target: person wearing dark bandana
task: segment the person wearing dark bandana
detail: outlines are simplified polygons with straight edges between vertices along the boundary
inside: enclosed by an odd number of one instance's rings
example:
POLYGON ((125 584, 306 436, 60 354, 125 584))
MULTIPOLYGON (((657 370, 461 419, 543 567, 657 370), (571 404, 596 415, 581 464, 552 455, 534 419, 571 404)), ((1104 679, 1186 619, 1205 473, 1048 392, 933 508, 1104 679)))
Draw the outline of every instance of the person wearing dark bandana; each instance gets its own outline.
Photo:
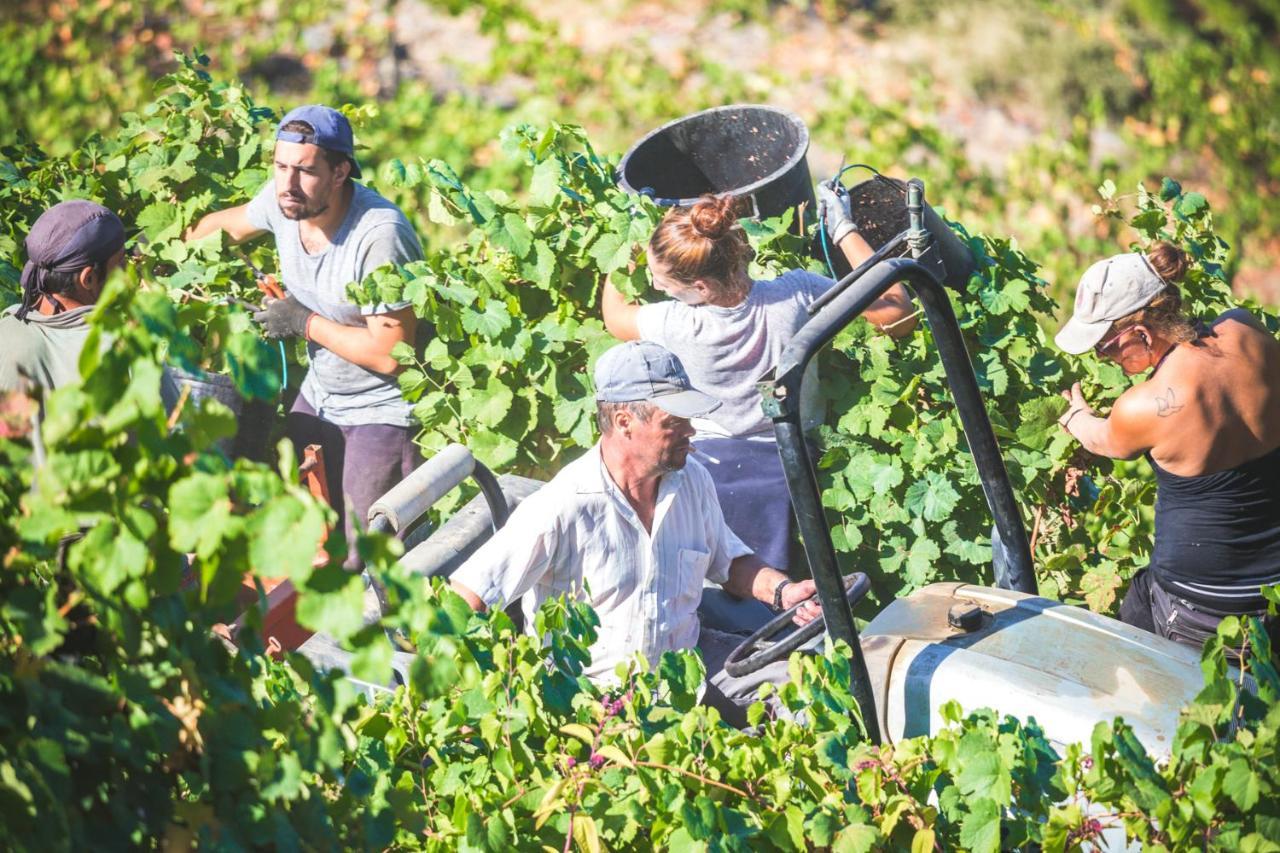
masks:
POLYGON ((0 314, 0 390, 9 391, 29 383, 49 391, 79 379, 78 359, 90 329, 88 319, 111 271, 123 265, 125 229, 118 216, 103 206, 81 199, 56 204, 37 219, 25 241, 27 259, 21 277, 23 299, 0 314))

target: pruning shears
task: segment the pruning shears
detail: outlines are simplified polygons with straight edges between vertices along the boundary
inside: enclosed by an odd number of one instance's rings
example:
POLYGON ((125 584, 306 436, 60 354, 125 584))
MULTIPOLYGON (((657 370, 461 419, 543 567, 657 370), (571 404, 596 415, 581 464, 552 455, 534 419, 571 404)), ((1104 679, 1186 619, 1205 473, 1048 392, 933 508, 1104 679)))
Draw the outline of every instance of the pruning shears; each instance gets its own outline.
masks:
POLYGON ((237 306, 252 313, 255 313, 262 310, 262 307, 246 300, 229 295, 217 300, 217 303, 237 306))
POLYGON ((255 276, 257 286, 266 296, 276 299, 285 299, 285 292, 278 282, 275 276, 264 272, 253 263, 245 253, 241 252, 237 254, 255 276))

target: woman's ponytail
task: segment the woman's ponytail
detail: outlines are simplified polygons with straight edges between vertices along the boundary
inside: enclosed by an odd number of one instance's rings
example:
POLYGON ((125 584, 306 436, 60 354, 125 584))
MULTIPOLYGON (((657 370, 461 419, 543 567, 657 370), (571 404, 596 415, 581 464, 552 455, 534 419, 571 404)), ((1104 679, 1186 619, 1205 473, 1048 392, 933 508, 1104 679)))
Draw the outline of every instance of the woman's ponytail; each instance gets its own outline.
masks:
POLYGON ((1166 241, 1159 241, 1146 254, 1147 259, 1158 276, 1168 285, 1173 285, 1182 281, 1191 264, 1191 260, 1188 254, 1176 245, 1166 241))
POLYGON ((1164 290, 1155 296, 1146 306, 1131 314, 1115 321, 1113 328, 1118 330, 1137 324, 1147 325, 1157 335, 1176 344, 1187 343, 1197 340, 1199 336, 1196 324, 1182 312, 1182 298, 1178 284, 1185 276, 1191 265, 1191 260, 1187 253, 1172 243, 1161 241, 1153 245, 1145 256, 1152 269, 1165 285, 1164 290))
POLYGON ((661 260, 671 278, 690 286, 694 281, 701 280, 726 292, 739 290, 746 277, 746 268, 754 254, 738 221, 740 201, 732 196, 706 195, 689 208, 674 208, 665 215, 650 239, 648 248, 651 255, 661 260))
POLYGON ((737 225, 737 200, 731 196, 706 196, 695 203, 689 211, 689 219, 694 230, 701 236, 714 241, 719 240, 737 225))

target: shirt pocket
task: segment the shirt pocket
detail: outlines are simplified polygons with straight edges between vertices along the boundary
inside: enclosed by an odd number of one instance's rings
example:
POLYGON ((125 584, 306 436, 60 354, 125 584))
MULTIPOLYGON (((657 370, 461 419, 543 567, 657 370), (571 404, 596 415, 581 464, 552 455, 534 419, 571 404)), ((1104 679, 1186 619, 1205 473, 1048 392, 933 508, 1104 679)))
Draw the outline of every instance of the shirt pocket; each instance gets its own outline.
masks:
POLYGON ((674 585, 670 597, 680 613, 696 611, 701 599, 701 593, 711 555, 707 552, 683 547, 678 553, 678 572, 672 581, 674 585))

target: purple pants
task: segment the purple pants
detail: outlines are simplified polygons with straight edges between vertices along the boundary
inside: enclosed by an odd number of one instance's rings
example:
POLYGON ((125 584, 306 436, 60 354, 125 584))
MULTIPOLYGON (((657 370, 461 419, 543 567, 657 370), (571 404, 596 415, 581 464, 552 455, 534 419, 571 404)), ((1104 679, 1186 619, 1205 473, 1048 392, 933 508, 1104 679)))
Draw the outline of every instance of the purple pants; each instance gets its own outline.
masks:
POLYGON ((363 528, 369 507, 423 462, 419 449, 413 440, 414 430, 408 427, 380 424, 341 426, 320 418, 300 393, 286 419, 286 434, 291 440, 299 457, 307 445, 318 444, 322 447, 330 501, 337 512, 349 542, 348 567, 358 568, 355 545, 354 519, 358 517, 363 528))

